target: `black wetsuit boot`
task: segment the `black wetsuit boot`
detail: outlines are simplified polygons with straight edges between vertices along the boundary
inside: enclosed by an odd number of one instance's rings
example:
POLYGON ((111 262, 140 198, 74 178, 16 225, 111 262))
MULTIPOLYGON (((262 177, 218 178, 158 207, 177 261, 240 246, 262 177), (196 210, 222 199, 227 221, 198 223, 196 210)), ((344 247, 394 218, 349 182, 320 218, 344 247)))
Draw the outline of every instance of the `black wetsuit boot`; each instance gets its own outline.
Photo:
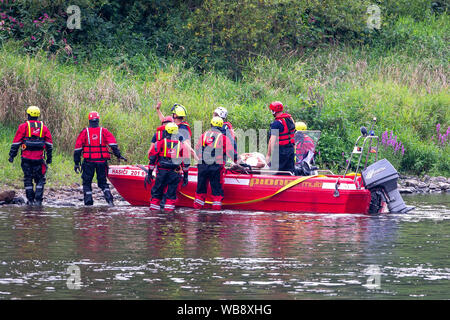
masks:
POLYGON ((113 196, 112 195, 110 191, 110 189, 106 188, 103 190, 104 196, 104 197, 106 201, 110 206, 114 206, 113 196))

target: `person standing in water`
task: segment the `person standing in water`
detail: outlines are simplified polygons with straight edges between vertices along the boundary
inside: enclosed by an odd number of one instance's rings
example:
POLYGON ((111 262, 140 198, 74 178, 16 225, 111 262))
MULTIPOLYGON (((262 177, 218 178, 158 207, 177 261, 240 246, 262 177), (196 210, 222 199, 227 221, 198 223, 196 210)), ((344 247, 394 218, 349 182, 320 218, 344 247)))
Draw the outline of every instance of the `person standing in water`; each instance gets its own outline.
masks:
POLYGON ((95 172, 97 176, 98 187, 103 191, 106 202, 110 205, 114 205, 113 198, 107 181, 108 167, 108 160, 110 160, 110 153, 108 147, 111 148, 113 154, 119 159, 127 161, 122 155, 118 147, 115 137, 108 129, 99 126, 99 121, 100 117, 98 113, 94 111, 89 113, 89 127, 83 129, 78 136, 76 140, 73 158, 75 163, 74 170, 77 173, 82 173, 83 192, 85 205, 93 205, 92 188, 92 182, 95 172), (81 156, 85 159, 81 165, 81 156))

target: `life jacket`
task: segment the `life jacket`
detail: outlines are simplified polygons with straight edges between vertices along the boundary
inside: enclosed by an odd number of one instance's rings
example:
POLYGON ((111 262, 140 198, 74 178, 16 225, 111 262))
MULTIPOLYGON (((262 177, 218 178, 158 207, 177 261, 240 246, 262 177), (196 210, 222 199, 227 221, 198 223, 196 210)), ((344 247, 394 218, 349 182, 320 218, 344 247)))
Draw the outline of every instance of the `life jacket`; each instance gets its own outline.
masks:
POLYGON ((156 141, 159 141, 163 139, 163 133, 165 129, 165 127, 166 126, 163 125, 159 126, 156 130, 156 141))
MULTIPOLYGON (((178 140, 172 140, 165 138, 158 143, 158 144, 162 143, 164 145, 161 149, 158 154, 158 167, 164 169, 175 169, 179 168, 182 162, 182 148, 181 144, 183 144, 178 140)), ((156 144, 154 148, 159 148, 156 144)))
POLYGON ((34 151, 40 151, 44 150, 45 146, 45 140, 43 136, 43 128, 44 126, 42 121, 37 122, 33 122, 27 121, 27 130, 22 147, 23 150, 34 151))
POLYGON ((237 139, 235 137, 235 136, 233 128, 230 122, 224 122, 223 128, 225 129, 228 134, 229 131, 230 138, 233 140, 237 139))
POLYGON ((97 127, 93 128, 86 128, 86 133, 88 141, 88 144, 83 146, 83 158, 88 160, 97 161, 107 160, 110 159, 110 155, 109 150, 105 141, 104 141, 102 133, 103 129, 102 127, 97 127))
POLYGON ((178 125, 178 126, 183 125, 185 125, 187 128, 189 133, 189 137, 188 139, 190 139, 190 138, 192 135, 192 134, 189 123, 185 121, 184 121, 179 124, 178 125))
POLYGON ((315 150, 315 145, 313 139, 307 135, 303 133, 299 134, 301 132, 299 132, 295 134, 296 140, 296 145, 295 149, 296 159, 296 163, 297 163, 301 162, 306 154, 310 151, 314 152, 315 150))
POLYGON ((217 164, 223 164, 224 152, 225 152, 223 144, 223 134, 217 131, 209 130, 202 135, 201 139, 202 139, 201 143, 202 151, 202 162, 208 164, 212 164, 212 159, 216 159, 213 161, 217 164), (204 160, 205 154, 209 159, 204 160), (222 152, 215 152, 220 151, 222 152))
POLYGON ((281 146, 285 146, 294 145, 295 143, 294 137, 295 133, 295 125, 291 118, 290 114, 283 113, 275 117, 275 121, 279 121, 283 125, 283 129, 279 134, 279 145, 281 146))

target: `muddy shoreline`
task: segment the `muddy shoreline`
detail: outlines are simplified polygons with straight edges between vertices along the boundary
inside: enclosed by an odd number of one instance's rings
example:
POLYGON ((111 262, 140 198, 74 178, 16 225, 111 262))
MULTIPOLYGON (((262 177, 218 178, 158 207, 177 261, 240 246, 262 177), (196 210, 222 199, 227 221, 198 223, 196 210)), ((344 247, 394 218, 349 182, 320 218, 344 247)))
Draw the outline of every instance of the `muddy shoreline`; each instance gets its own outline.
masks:
MULTIPOLYGON (((441 193, 450 193, 450 179, 442 176, 432 177, 425 175, 424 177, 406 176, 400 176, 398 183, 398 189, 401 194, 418 194, 441 193)), ((81 184, 76 183, 70 186, 58 187, 49 187, 45 189, 43 205, 60 206, 78 206, 83 205, 83 193, 81 184)), ((24 189, 15 187, 5 186, 0 186, 0 205, 13 204, 26 204, 26 199, 24 189), (9 191, 9 196, 2 198, 1 194, 6 195, 9 191)), ((93 192, 94 205, 107 205, 102 192, 94 182, 92 186, 93 192)), ((115 204, 128 204, 112 185, 109 186, 113 195, 115 204)))
MULTIPOLYGON (((45 188, 44 194, 43 205, 58 206, 77 206, 84 205, 82 186, 77 183, 70 186, 56 187, 51 187, 45 188)), ((13 204, 21 205, 26 203, 26 196, 23 188, 19 189, 16 187, 1 186, 0 189, 0 194, 6 191, 12 191, 15 193, 14 200, 0 198, 0 205, 13 204), (3 201, 8 200, 10 201, 3 201)), ((104 198, 103 193, 99 187, 93 182, 92 187, 94 205, 108 205, 104 198)), ((117 191, 110 183, 110 189, 113 196, 115 204, 128 204, 122 196, 117 191)))

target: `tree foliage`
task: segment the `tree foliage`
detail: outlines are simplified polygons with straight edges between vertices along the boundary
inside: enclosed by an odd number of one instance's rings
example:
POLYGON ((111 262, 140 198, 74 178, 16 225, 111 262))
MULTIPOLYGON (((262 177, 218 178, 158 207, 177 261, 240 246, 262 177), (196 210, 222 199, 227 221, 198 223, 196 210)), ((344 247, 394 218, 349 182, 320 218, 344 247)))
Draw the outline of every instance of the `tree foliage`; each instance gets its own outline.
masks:
POLYGON ((434 14, 446 14, 448 7, 446 2, 418 0, 380 0, 375 3, 380 7, 382 27, 379 31, 367 28, 368 8, 373 2, 369 0, 230 0, 226 1, 216 0, 137 0, 131 1, 109 0, 21 0, 3 0, 0 5, 0 42, 12 38, 21 40, 25 51, 34 52, 44 49, 51 54, 76 63, 85 59, 114 62, 120 65, 126 64, 130 68, 140 67, 142 61, 157 56, 164 59, 172 57, 184 59, 187 67, 195 67, 198 71, 223 70, 230 74, 239 75, 248 60, 260 56, 277 57, 301 54, 306 50, 336 42, 347 41, 358 44, 374 41, 389 31, 399 18, 407 16, 412 19, 423 20, 434 14), (78 5, 81 11, 81 30, 68 29, 66 23, 68 16, 66 11, 69 5, 78 5))

